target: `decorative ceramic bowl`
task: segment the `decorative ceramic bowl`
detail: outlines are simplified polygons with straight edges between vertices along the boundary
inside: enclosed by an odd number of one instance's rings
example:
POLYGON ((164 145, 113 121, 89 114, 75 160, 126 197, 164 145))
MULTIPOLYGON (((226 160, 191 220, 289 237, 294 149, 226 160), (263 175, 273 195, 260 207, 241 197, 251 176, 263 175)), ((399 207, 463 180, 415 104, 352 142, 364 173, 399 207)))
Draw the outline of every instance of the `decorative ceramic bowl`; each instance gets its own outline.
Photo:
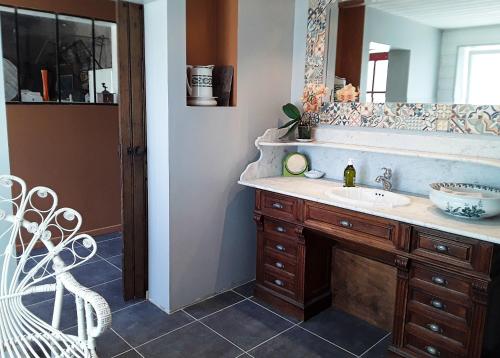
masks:
POLYGON ((453 216, 469 219, 481 219, 495 216, 500 214, 500 189, 488 186, 474 184, 458 183, 431 183, 430 200, 438 207, 446 213, 453 216))

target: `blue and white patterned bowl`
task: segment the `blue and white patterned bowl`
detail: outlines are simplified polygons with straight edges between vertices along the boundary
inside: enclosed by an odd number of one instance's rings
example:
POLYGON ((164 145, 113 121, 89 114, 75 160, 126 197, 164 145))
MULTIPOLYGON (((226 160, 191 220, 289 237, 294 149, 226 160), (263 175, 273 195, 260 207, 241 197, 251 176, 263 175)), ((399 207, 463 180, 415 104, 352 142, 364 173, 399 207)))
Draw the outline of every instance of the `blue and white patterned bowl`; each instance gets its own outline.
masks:
POLYGON ((488 186, 474 184, 458 183, 434 183, 430 185, 431 189, 429 197, 434 204, 446 213, 453 216, 468 219, 481 219, 495 216, 500 214, 500 189, 488 186))

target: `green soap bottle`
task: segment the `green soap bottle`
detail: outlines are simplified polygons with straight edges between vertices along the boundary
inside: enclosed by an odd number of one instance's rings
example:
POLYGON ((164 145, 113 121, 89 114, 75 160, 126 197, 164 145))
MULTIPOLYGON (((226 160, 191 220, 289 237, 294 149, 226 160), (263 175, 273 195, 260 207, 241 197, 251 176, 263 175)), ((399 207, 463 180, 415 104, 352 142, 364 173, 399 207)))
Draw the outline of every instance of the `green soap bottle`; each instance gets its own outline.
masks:
POLYGON ((348 164, 344 171, 344 187, 355 187, 356 175, 356 171, 353 164, 353 160, 349 158, 348 164))

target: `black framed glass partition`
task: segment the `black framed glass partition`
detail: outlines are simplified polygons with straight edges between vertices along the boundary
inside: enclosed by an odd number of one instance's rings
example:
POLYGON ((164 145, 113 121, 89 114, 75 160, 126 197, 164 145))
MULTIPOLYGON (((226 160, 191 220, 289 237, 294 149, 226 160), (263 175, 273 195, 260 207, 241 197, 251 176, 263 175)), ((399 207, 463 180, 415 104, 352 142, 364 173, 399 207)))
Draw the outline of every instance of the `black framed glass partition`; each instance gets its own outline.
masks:
POLYGON ((3 61, 6 102, 13 103, 102 103, 110 104, 118 102, 118 89, 116 24, 92 19, 24 9, 0 6, 0 26, 2 37, 3 61))

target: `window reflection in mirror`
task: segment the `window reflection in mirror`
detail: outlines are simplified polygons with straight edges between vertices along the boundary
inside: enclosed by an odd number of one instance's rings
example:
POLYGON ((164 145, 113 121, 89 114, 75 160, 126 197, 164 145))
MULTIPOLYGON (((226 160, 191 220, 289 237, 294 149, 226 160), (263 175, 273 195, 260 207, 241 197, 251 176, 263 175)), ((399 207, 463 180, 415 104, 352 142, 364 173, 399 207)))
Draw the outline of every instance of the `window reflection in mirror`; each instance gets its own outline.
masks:
POLYGON ((368 0, 361 2, 355 0, 335 1, 329 10, 329 34, 327 54, 327 84, 340 83, 338 79, 345 79, 344 83, 360 87, 360 102, 389 102, 471 104, 500 104, 500 92, 497 88, 500 80, 500 7, 500 1, 479 2, 473 6, 466 2, 456 2, 445 0, 402 1, 398 0, 368 0))

